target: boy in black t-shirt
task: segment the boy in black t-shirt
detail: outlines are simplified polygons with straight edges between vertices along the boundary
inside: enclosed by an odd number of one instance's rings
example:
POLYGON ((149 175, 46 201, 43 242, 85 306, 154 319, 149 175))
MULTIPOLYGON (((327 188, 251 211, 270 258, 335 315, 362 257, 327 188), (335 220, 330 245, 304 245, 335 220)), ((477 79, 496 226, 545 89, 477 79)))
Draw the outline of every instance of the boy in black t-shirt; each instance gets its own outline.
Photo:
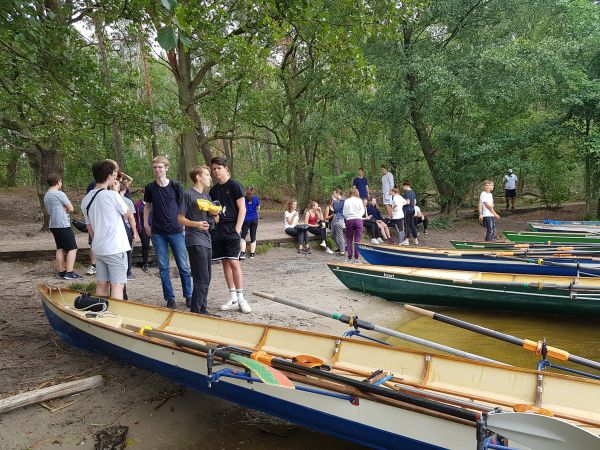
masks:
POLYGON ((250 313, 251 309, 243 295, 243 275, 239 259, 240 253, 240 235, 246 212, 244 188, 237 180, 232 179, 228 167, 228 159, 221 157, 216 157, 211 160, 211 168, 216 185, 212 187, 209 193, 211 200, 219 202, 223 209, 219 217, 219 221, 211 232, 213 260, 222 260, 224 274, 229 290, 229 301, 219 308, 224 311, 238 308, 244 313, 250 313))

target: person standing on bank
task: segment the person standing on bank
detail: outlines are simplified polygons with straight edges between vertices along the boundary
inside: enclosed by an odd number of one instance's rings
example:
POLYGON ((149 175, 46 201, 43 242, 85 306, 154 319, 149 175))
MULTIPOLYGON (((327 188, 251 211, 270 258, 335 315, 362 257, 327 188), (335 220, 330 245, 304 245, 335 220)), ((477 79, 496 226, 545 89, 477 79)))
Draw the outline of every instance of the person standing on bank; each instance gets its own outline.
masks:
POLYGON ((506 207, 507 211, 509 208, 509 201, 511 205, 511 210, 514 211, 514 206, 517 193, 516 191, 517 183, 518 179, 516 175, 514 174, 512 169, 508 169, 508 173, 503 177, 505 195, 506 207))
POLYGON ((220 215, 219 220, 215 227, 211 232, 212 240, 213 260, 221 260, 225 278, 229 291, 229 300, 219 308, 224 311, 238 308, 243 313, 251 313, 251 308, 244 297, 243 284, 243 275, 240 262, 241 231, 246 212, 246 204, 243 187, 238 181, 232 178, 228 168, 228 160, 223 157, 216 157, 211 160, 212 175, 217 183, 211 188, 209 194, 213 201, 218 201, 223 208, 220 215))
POLYGON ((179 272, 183 292, 186 302, 186 306, 190 307, 192 294, 192 284, 189 263, 185 243, 183 228, 178 221, 178 206, 183 195, 183 191, 178 181, 167 178, 167 172, 169 168, 169 160, 163 156, 157 156, 151 161, 155 180, 144 187, 144 228, 147 235, 151 237, 159 269, 163 295, 168 308, 176 309, 175 295, 170 277, 170 266, 168 248, 170 247, 179 272), (150 226, 150 217, 152 218, 150 226))
POLYGON ((53 235, 57 248, 56 253, 57 277, 69 280, 74 280, 83 278, 73 271, 77 250, 77 246, 74 234, 71 227, 69 214, 73 212, 74 208, 66 195, 62 190, 62 180, 59 174, 53 173, 47 176, 49 188, 44 197, 44 204, 49 216, 49 222, 48 226, 50 231, 53 235))
POLYGON ((392 194, 391 196, 390 191, 394 186, 394 178, 392 174, 388 171, 386 165, 381 165, 381 170, 382 176, 381 180, 382 182, 383 204, 386 209, 387 216, 391 218, 393 214, 392 194))
POLYGON ((344 201, 343 212, 345 218, 346 230, 345 228, 346 238, 346 245, 348 258, 348 262, 355 263, 359 263, 359 255, 354 243, 362 242, 363 221, 362 217, 364 216, 365 212, 363 201, 359 198, 359 194, 357 188, 351 188, 350 193, 350 198, 348 198, 344 201))
POLYGON ((258 214, 261 205, 260 200, 257 196, 253 195, 254 187, 249 185, 246 189, 245 202, 246 200, 246 213, 241 232, 241 249, 240 260, 244 260, 246 257, 246 236, 250 230, 250 259, 254 259, 256 248, 256 235, 259 217, 258 214))
POLYGON ((208 293, 211 277, 212 244, 210 230, 218 219, 218 213, 214 214, 209 210, 212 204, 210 196, 205 192, 209 190, 211 181, 210 168, 206 166, 196 166, 189 173, 190 178, 194 184, 193 187, 184 192, 179 208, 178 219, 179 223, 185 227, 185 241, 190 263, 193 280, 193 288, 190 312, 201 314, 209 314, 207 308, 208 293))
POLYGON ((364 200, 370 198, 370 192, 367 179, 364 175, 364 169, 359 167, 358 172, 358 176, 354 178, 353 182, 353 186, 359 191, 360 198, 364 200))
POLYGON ((92 242, 92 248, 96 256, 96 295, 103 296, 110 296, 116 299, 124 299, 124 289, 127 282, 127 252, 131 250, 123 222, 123 218, 133 223, 132 213, 119 194, 114 188, 118 175, 116 163, 109 160, 102 160, 93 164, 92 171, 96 183, 95 188, 88 193, 82 200, 81 206, 92 242))
POLYGON ((493 241, 495 234, 495 219, 500 219, 500 216, 494 211, 494 202, 492 193, 494 186, 493 182, 490 180, 484 180, 484 190, 480 196, 480 204, 481 208, 480 221, 482 221, 486 231, 485 241, 493 241))
POLYGON ((417 230, 415 220, 415 216, 416 196, 413 190, 411 189, 409 180, 405 179, 403 182, 403 188, 404 192, 402 196, 406 202, 403 208, 405 222, 406 238, 404 244, 408 246, 411 235, 414 239, 414 245, 418 245, 418 241, 417 230))

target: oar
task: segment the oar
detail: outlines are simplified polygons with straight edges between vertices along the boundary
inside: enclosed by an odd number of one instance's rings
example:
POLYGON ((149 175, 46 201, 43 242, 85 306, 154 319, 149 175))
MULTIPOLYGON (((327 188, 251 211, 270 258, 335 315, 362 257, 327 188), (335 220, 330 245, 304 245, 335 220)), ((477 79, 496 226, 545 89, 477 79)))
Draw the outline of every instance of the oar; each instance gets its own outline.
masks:
POLYGON ((282 304, 334 319, 347 324, 368 330, 374 331, 438 350, 468 359, 507 366, 508 364, 460 350, 420 338, 389 329, 358 319, 355 317, 337 313, 331 313, 324 310, 306 305, 287 299, 261 292, 253 292, 253 294, 282 304))
POLYGON ((140 327, 128 324, 124 324, 123 328, 151 337, 156 338, 173 343, 179 346, 189 348, 206 353, 212 350, 214 351, 214 355, 223 359, 236 362, 247 368, 259 378, 263 383, 284 388, 294 389, 293 383, 281 372, 271 367, 260 362, 235 352, 225 349, 212 348, 187 339, 177 337, 155 330, 148 326, 140 327))
POLYGON ((526 413, 504 413, 489 414, 485 415, 487 428, 510 440, 533 449, 554 450, 588 450, 600 448, 600 439, 593 434, 583 429, 559 419, 542 415, 526 413))
MULTIPOLYGON (((525 349, 539 354, 541 343, 525 339, 521 339, 508 334, 503 333, 438 313, 410 305, 405 304, 404 308, 408 310, 433 319, 442 322, 465 329, 519 346, 525 349)), ((547 346, 547 352, 548 356, 561 360, 566 360, 592 368, 600 371, 600 363, 586 358, 571 354, 564 350, 549 346, 547 346)))
MULTIPOLYGON (((309 375, 319 379, 324 379, 355 388, 363 392, 407 403, 476 423, 481 418, 481 412, 474 411, 390 389, 351 378, 314 368, 307 367, 279 358, 268 355, 264 352, 256 352, 246 349, 229 346, 225 349, 214 349, 214 354, 225 359, 229 359, 237 362, 249 360, 253 362, 276 372, 289 381, 287 377, 277 369, 285 370, 289 372, 309 375), (247 357, 254 356, 256 360, 247 357)), ((126 329, 137 332, 141 332, 150 337, 173 343, 182 348, 187 348, 200 351, 204 353, 209 352, 210 348, 189 339, 181 338, 146 327, 138 327, 131 325, 122 325, 126 329)), ((254 372, 254 368, 249 369, 254 372)))

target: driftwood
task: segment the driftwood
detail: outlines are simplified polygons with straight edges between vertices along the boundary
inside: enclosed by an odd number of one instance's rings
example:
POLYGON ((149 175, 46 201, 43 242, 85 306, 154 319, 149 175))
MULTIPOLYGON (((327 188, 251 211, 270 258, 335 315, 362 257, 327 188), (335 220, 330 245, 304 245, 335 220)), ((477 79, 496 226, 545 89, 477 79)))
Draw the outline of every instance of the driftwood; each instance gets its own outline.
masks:
POLYGON ((101 375, 94 376, 79 380, 47 387, 26 392, 5 398, 0 400, 0 414, 8 412, 22 407, 73 394, 101 386, 103 381, 101 375))

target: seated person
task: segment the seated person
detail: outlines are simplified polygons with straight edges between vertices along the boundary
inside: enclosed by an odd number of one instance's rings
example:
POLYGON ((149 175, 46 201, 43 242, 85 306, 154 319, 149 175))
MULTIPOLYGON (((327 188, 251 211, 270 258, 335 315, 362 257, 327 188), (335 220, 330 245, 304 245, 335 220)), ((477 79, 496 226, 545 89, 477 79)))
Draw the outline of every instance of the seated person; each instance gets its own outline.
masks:
POLYGON ((379 228, 377 222, 373 218, 368 212, 367 209, 368 203, 367 199, 363 199, 363 203, 365 210, 365 214, 363 217, 363 228, 367 230, 367 231, 371 237, 371 244, 379 244, 383 243, 383 239, 381 237, 379 228))
POLYGON ((425 235, 429 234, 428 233, 428 219, 426 215, 422 212, 419 206, 415 205, 415 213, 414 215, 415 225, 423 224, 424 234, 425 235))
POLYGON ((367 215, 371 216, 371 220, 374 220, 379 228, 380 236, 384 242, 389 243, 393 242, 391 238, 390 230, 388 225, 382 216, 381 212, 378 206, 376 197, 373 197, 370 204, 367 205, 367 215))
POLYGON ((297 209, 297 201, 295 200, 288 201, 284 215, 284 232, 289 235, 297 238, 298 246, 298 254, 310 254, 311 251, 308 245, 308 225, 299 224, 299 213, 297 209))

